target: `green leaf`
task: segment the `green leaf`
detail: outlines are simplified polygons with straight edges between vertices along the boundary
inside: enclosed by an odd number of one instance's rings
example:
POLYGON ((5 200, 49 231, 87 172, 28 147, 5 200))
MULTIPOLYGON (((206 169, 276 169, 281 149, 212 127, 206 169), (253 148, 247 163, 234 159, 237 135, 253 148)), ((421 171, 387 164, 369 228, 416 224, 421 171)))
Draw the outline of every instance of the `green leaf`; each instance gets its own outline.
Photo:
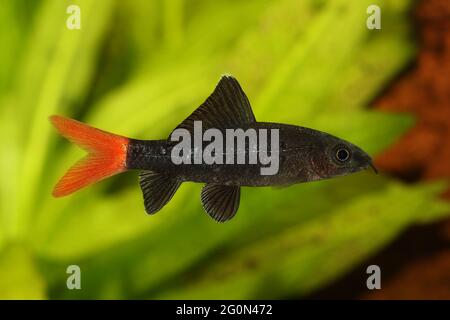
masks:
POLYGON ((42 299, 46 298, 46 284, 38 269, 36 262, 29 250, 25 248, 17 246, 9 246, 0 251, 0 299, 21 299, 42 299))
POLYGON ((195 274, 181 278, 180 283, 171 290, 154 295, 158 298, 185 299, 254 299, 281 298, 286 295, 297 294, 305 294, 325 283, 336 278, 342 271, 350 268, 391 240, 402 230, 412 222, 418 219, 424 210, 429 209, 437 216, 450 209, 450 205, 429 207, 427 196, 431 192, 442 191, 442 187, 430 186, 411 188, 395 185, 380 192, 369 193, 348 204, 340 205, 333 209, 334 202, 329 204, 333 213, 328 216, 318 218, 308 223, 293 227, 281 234, 249 245, 235 252, 230 252, 210 262, 203 268, 196 268, 195 274))

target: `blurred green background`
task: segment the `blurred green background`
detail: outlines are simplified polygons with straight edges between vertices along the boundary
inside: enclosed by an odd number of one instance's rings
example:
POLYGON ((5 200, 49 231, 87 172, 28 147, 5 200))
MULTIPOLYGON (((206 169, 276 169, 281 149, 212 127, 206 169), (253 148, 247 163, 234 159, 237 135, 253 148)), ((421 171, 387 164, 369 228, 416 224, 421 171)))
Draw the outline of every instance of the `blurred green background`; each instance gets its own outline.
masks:
POLYGON ((157 299, 172 298, 274 298, 301 297, 323 287, 385 246, 409 225, 434 221, 449 213, 449 207, 435 198, 447 186, 442 183, 406 185, 387 176, 364 172, 347 177, 283 188, 243 188, 238 216, 226 224, 217 224, 204 213, 200 203, 200 184, 184 183, 171 202, 158 215, 145 215, 136 172, 122 174, 63 199, 53 199, 51 190, 61 174, 84 153, 58 136, 47 119, 50 114, 62 114, 122 135, 144 139, 163 139, 211 93, 221 74, 230 73, 237 77, 250 98, 257 120, 289 123, 323 130, 353 142, 374 156, 388 147, 415 122, 410 115, 381 113, 370 110, 371 101, 411 60, 415 52, 413 29, 408 17, 413 0, 377 0, 382 12, 382 30, 367 30, 366 25, 368 0, 248 0, 202 0, 64 1, 0 0, 0 129, 2 141, 0 159, 0 298, 45 298, 54 299, 131 298, 157 299), (76 3, 81 9, 81 30, 68 30, 66 7, 76 3), (68 290, 66 268, 74 264, 81 267, 81 290, 68 290))

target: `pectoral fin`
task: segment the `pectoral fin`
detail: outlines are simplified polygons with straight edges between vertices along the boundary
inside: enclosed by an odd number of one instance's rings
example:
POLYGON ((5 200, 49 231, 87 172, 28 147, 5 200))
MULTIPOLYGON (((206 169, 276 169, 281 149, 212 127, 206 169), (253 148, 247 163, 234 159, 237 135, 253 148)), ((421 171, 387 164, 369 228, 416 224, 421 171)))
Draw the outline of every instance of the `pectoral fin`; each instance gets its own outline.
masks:
POLYGON ((206 184, 203 188, 201 194, 201 199, 203 207, 208 214, 214 219, 219 222, 224 222, 233 218, 237 211, 239 207, 240 197, 240 186, 229 186, 213 184, 206 184))
POLYGON ((177 190, 181 183, 178 179, 168 176, 164 174, 158 173, 151 171, 141 171, 139 175, 139 180, 141 188, 143 193, 145 209, 148 214, 153 214, 160 210, 164 206, 169 202, 177 190))

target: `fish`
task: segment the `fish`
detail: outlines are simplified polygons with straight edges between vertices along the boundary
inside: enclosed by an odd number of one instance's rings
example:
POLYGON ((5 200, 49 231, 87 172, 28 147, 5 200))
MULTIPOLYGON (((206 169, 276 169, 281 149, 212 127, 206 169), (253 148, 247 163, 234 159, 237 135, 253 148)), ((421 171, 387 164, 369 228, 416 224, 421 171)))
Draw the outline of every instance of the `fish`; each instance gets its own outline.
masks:
POLYGON ((236 215, 240 203, 241 187, 250 187, 285 186, 343 176, 371 168, 377 173, 371 157, 359 147, 349 142, 322 131, 295 125, 257 121, 247 97, 236 78, 230 75, 223 75, 211 95, 193 112, 173 130, 168 139, 154 140, 142 140, 130 138, 98 129, 76 120, 57 115, 50 116, 50 120, 60 135, 87 151, 87 155, 70 168, 56 184, 53 191, 53 196, 58 197, 66 196, 101 180, 126 171, 139 170, 139 184, 142 192, 145 211, 149 214, 153 214, 161 210, 172 198, 183 182, 204 183, 201 193, 201 202, 206 213, 217 222, 229 221, 236 215), (212 136, 197 144, 184 144, 188 147, 180 152, 180 133, 198 135, 198 125, 204 138, 208 130, 215 130, 215 149, 211 148, 212 136), (226 136, 230 132, 248 133, 243 140, 245 144, 220 149, 221 144, 216 141, 222 134, 226 136), (255 138, 263 144, 264 132, 270 141, 261 148, 250 143, 250 133, 255 132, 255 138), (262 170, 268 166, 268 159, 276 163, 273 172, 264 174, 262 170), (182 161, 174 161, 174 155, 182 155, 182 161), (248 162, 227 161, 240 158, 248 162), (260 162, 249 162, 250 157, 254 160, 260 157, 260 162), (208 162, 207 155, 214 158, 208 162), (210 154, 206 153, 209 144, 210 154), (203 152, 204 162, 199 149, 203 152))

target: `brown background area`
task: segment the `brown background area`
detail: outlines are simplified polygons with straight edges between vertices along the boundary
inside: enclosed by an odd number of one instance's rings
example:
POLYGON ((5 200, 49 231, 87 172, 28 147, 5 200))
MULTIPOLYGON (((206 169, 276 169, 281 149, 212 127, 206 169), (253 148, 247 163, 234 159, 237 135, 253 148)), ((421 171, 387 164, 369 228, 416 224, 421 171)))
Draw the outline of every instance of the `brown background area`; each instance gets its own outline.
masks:
MULTIPOLYGON (((415 9, 413 15, 416 23, 419 45, 419 52, 413 65, 406 72, 393 82, 375 102, 376 108, 383 111, 406 112, 414 114, 417 118, 417 124, 397 143, 375 160, 379 168, 408 182, 450 179, 450 0, 422 0, 415 9)), ((431 225, 415 227, 408 230, 390 246, 330 286, 314 294, 309 298, 417 299, 450 299, 450 219, 431 225), (382 271, 382 290, 369 291, 365 286, 367 276, 365 268, 372 263, 380 266, 382 271)), ((450 188, 441 196, 450 200, 450 188)))

